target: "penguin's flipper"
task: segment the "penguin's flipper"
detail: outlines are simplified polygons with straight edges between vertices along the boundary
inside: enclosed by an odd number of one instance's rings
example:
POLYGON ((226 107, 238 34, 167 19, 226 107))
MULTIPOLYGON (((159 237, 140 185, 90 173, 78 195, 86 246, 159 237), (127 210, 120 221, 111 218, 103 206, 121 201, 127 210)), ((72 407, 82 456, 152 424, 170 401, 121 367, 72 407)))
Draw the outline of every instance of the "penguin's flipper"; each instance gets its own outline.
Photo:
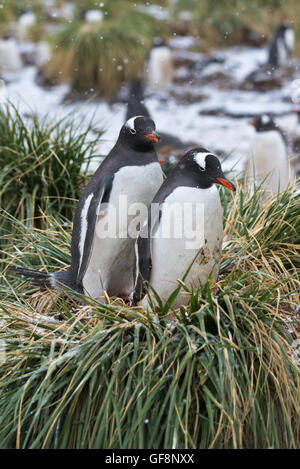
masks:
POLYGON ((85 227, 83 236, 84 238, 82 243, 83 247, 83 251, 81 254, 81 259, 79 265, 78 273, 76 282, 79 283, 81 282, 83 278, 88 265, 92 250, 95 233, 97 219, 101 208, 101 204, 105 202, 109 199, 109 195, 111 188, 112 181, 110 177, 102 179, 101 183, 95 192, 92 194, 89 206, 87 212, 86 219, 82 213, 83 222, 81 223, 85 223, 85 227))
POLYGON ((149 209, 148 221, 142 228, 139 236, 136 242, 135 251, 136 258, 135 275, 135 288, 132 296, 134 305, 136 305, 143 297, 146 293, 146 285, 150 282, 152 266, 152 254, 151 250, 152 246, 152 235, 159 221, 160 215, 160 209, 157 203, 153 210, 149 209))

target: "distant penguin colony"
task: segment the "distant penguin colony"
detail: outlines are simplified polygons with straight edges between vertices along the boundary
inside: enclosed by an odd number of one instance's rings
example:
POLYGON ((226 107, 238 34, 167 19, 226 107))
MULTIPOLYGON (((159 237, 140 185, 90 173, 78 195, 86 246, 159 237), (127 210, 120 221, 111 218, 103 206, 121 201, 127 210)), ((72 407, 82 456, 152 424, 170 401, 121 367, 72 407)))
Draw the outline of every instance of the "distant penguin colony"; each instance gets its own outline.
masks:
POLYGON ((137 202, 148 206, 162 183, 163 179, 162 171, 155 152, 154 145, 159 138, 155 130, 155 124, 151 119, 141 116, 132 117, 122 128, 117 143, 92 177, 80 197, 74 217, 71 250, 72 258, 70 267, 65 271, 60 271, 50 274, 42 273, 20 268, 13 269, 18 273, 31 278, 35 284, 52 288, 62 290, 64 285, 79 293, 102 300, 105 292, 110 296, 128 296, 133 290, 133 278, 132 267, 134 263, 134 250, 135 238, 128 236, 128 227, 132 219, 128 212, 128 207, 137 202), (116 236, 103 236, 101 229, 113 219, 117 220, 116 236), (124 207, 119 208, 119 204, 122 197, 126 197, 124 207), (106 203, 108 208, 103 214, 106 203))
POLYGON ((264 188, 271 195, 275 194, 285 189, 293 179, 293 174, 288 160, 286 143, 278 127, 270 115, 263 114, 249 123, 255 127, 256 133, 250 148, 246 171, 248 177, 251 181, 255 179, 258 185, 262 183, 264 188))
MULTIPOLYGON (((214 184, 220 184, 234 191, 236 187, 224 176, 218 158, 203 148, 197 148, 186 153, 164 182, 153 199, 153 204, 158 204, 158 208, 155 213, 149 213, 148 223, 144 228, 147 232, 148 236, 141 232, 136 244, 136 272, 135 289, 132 295, 133 302, 148 307, 152 287, 162 301, 166 302, 179 284, 178 280, 183 279, 184 284, 189 288, 199 289, 199 281, 204 286, 210 275, 214 282, 218 276, 223 240, 223 219, 219 193, 214 184), (203 239, 189 247, 191 240, 189 234, 191 225, 197 234, 203 233, 203 239), (203 213, 197 217, 197 206, 203 207, 203 213), (150 285, 149 293, 145 296, 144 284, 150 285), (169 226, 174 228, 174 232, 167 236, 169 226), (186 219, 187 209, 191 219, 186 219), (182 234, 177 238, 176 233, 182 234), (189 208, 184 208, 187 203, 189 208)), ((171 306, 175 308, 188 303, 189 297, 182 288, 171 306)), ((155 298, 152 294, 152 299, 155 304, 155 298)))
POLYGON ((276 67, 279 66, 283 66, 287 65, 291 57, 295 44, 295 38, 294 31, 292 27, 289 22, 284 22, 278 29, 270 43, 269 50, 269 56, 268 60, 269 64, 276 67))

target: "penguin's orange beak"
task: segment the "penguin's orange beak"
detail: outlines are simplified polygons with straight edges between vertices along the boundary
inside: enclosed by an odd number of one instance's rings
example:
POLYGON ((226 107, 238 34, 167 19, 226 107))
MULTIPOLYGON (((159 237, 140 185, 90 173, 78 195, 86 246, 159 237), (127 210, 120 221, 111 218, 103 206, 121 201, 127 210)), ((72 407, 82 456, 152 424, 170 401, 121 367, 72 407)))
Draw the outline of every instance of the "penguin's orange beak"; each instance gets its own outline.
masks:
POLYGON ((153 133, 145 134, 144 136, 151 141, 151 142, 156 143, 160 140, 160 136, 155 132, 151 132, 153 133))
POLYGON ((225 178, 217 177, 216 179, 220 184, 233 191, 236 191, 236 189, 235 185, 226 179, 225 178))
POLYGON ((248 120, 248 124, 253 126, 257 125, 256 124, 254 120, 250 120, 249 122, 248 120))

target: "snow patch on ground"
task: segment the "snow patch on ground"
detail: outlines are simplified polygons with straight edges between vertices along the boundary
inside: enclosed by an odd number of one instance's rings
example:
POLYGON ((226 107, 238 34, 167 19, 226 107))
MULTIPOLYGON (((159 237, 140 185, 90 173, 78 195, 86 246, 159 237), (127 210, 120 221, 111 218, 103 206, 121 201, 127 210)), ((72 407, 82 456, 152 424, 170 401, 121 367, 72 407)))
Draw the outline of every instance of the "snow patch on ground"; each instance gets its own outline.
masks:
MULTIPOLYGON (((279 116, 278 123, 288 130, 296 124, 296 117, 290 114, 291 104, 290 98, 291 88, 291 81, 287 80, 284 88, 265 92, 246 91, 238 89, 219 88, 213 83, 205 84, 199 91, 205 96, 202 101, 189 104, 178 104, 174 98, 157 92, 145 98, 145 102, 156 124, 158 131, 166 132, 178 137, 187 142, 194 142, 198 145, 202 144, 225 155, 229 155, 224 164, 226 170, 234 166, 237 173, 243 170, 244 160, 254 134, 254 129, 248 125, 249 116, 269 112, 279 116)), ((96 153, 105 156, 116 142, 121 127, 125 121, 126 104, 115 104, 111 106, 104 100, 88 103, 75 103, 68 105, 61 105, 63 99, 70 87, 66 84, 49 89, 42 88, 35 83, 36 69, 33 65, 22 69, 7 86, 8 99, 14 103, 22 114, 38 113, 40 116, 59 117, 72 113, 88 123, 94 114, 95 127, 105 131, 96 153)), ((266 61, 266 48, 234 47, 224 50, 214 50, 214 55, 223 57, 225 61, 217 66, 237 82, 241 82, 252 72, 266 61)), ((190 47, 194 40, 188 37, 184 38, 177 37, 172 40, 172 45, 178 50, 190 47)), ((92 162, 89 168, 93 171, 97 168, 101 160, 98 156, 92 162)), ((92 133, 90 139, 95 138, 92 133)))

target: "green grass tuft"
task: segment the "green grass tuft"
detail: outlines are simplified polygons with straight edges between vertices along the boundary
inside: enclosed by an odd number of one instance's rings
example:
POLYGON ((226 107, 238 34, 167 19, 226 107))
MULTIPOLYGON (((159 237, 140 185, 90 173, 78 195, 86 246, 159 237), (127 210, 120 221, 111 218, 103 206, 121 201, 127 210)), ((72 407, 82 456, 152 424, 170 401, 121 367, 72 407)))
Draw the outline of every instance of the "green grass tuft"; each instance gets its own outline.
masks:
MULTIPOLYGON (((89 161, 94 154, 95 147, 101 137, 101 133, 91 142, 89 134, 93 127, 92 121, 82 129, 82 121, 76 122, 68 116, 60 120, 50 120, 46 118, 40 123, 35 116, 31 121, 25 120, 14 106, 10 104, 5 109, 0 111, 0 205, 1 209, 22 220, 27 219, 26 223, 30 225, 35 222, 40 226, 38 217, 42 212, 53 213, 59 213, 65 217, 72 219, 76 202, 82 190, 87 174, 89 161), (81 171, 84 164, 85 172, 81 171)), ((7 218, 2 217, 0 223, 0 237, 8 229, 7 218)))
POLYGON ((113 96, 123 82, 142 74, 146 57, 151 47, 153 39, 156 34, 162 34, 163 26, 160 22, 158 25, 152 17, 142 12, 130 2, 126 1, 105 1, 105 7, 99 10, 107 13, 101 22, 93 23, 88 23, 77 16, 71 23, 66 24, 54 39, 53 59, 44 67, 44 73, 58 80, 69 80, 73 89, 80 92, 94 93, 106 96, 113 96))

